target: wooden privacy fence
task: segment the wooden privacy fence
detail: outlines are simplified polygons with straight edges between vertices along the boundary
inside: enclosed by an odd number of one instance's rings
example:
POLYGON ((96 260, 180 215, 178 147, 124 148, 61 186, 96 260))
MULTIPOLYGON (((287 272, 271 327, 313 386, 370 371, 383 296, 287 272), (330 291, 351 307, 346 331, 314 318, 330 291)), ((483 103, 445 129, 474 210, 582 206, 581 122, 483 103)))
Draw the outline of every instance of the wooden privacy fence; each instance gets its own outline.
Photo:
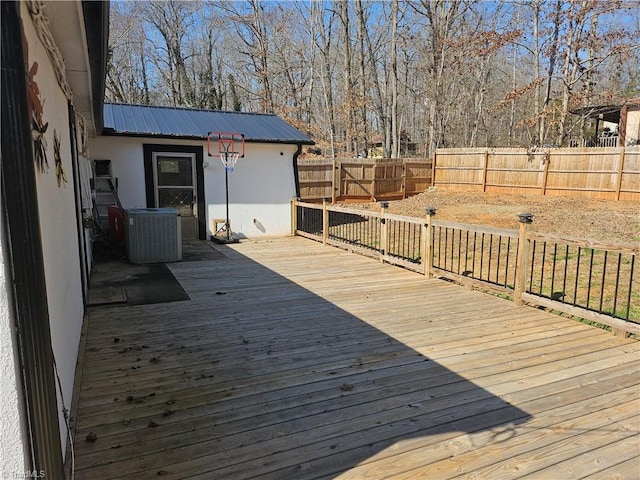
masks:
POLYGON ((428 209, 425 219, 388 214, 383 202, 380 211, 347 208, 329 205, 326 201, 319 205, 293 199, 292 204, 292 233, 368 256, 431 276, 443 277, 468 286, 496 292, 512 298, 517 304, 530 303, 573 315, 610 326, 616 334, 640 333, 640 247, 604 244, 537 233, 530 231, 531 215, 520 215, 520 231, 435 220, 435 209, 428 209))
POLYGON ((431 186, 433 162, 425 159, 343 159, 299 160, 297 165, 300 199, 316 203, 327 197, 333 203, 346 200, 361 201, 395 200, 402 199, 423 192, 431 186))
POLYGON ((443 189, 481 191, 495 193, 552 195, 557 196, 589 196, 606 199, 640 201, 640 146, 614 148, 557 148, 530 150, 518 148, 470 149, 440 149, 436 151, 434 170, 434 186, 443 189))

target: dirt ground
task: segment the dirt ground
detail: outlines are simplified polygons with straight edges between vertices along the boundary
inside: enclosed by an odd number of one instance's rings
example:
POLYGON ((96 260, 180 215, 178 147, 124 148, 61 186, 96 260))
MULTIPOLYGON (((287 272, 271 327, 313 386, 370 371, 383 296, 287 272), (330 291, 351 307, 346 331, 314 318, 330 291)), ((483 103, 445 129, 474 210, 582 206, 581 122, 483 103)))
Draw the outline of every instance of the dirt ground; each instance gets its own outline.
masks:
MULTIPOLYGON (((534 215, 534 221, 531 228, 535 231, 601 242, 640 246, 640 202, 602 200, 584 197, 556 197, 525 195, 501 195, 464 192, 453 192, 434 189, 403 200, 390 202, 389 213, 418 217, 425 216, 425 207, 433 207, 437 208, 436 219, 514 229, 518 229, 518 213, 530 213, 534 215)), ((369 209, 379 209, 379 204, 361 204, 348 206, 369 209)))

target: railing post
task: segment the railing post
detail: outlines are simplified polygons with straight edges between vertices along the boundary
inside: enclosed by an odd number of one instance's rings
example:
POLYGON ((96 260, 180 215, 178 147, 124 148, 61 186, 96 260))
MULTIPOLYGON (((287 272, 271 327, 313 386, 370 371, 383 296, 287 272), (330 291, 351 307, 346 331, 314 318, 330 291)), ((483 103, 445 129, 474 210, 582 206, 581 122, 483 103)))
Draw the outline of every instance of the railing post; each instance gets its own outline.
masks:
POLYGON ((421 255, 423 263, 423 273, 428 278, 432 278, 433 248, 433 240, 432 236, 433 232, 432 223, 432 219, 436 212, 436 207, 427 207, 426 209, 427 223, 422 225, 422 251, 421 255))
POLYGON ((380 261, 384 263, 385 256, 387 255, 388 243, 388 228, 386 220, 386 212, 389 206, 389 202, 385 201, 380 202, 381 210, 381 217, 380 224, 381 222, 380 241, 380 261))
POLYGON ((329 200, 327 197, 323 197, 322 219, 323 223, 322 230, 322 240, 324 246, 328 243, 329 231, 329 212, 327 206, 329 200))
POLYGON ((522 295, 525 290, 526 278, 528 270, 528 241, 527 239, 528 227, 533 221, 533 215, 529 213, 519 214, 519 224, 520 222, 516 270, 514 290, 514 300, 517 305, 523 305, 522 295))
POLYGON ((298 197, 293 197, 291 201, 291 232, 292 236, 296 236, 297 232, 297 203, 299 199, 298 197))

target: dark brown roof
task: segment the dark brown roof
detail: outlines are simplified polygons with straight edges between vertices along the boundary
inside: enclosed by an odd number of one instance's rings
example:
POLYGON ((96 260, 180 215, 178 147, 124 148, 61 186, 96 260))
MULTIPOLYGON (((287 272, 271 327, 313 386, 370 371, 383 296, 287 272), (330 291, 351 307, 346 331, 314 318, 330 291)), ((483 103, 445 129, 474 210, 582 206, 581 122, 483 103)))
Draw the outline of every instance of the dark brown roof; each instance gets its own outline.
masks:
POLYGON ((636 99, 631 99, 623 103, 612 105, 596 105, 584 107, 580 107, 570 110, 570 113, 590 118, 600 117, 605 121, 616 123, 618 123, 620 119, 620 112, 623 106, 640 106, 640 98, 634 98, 636 99))

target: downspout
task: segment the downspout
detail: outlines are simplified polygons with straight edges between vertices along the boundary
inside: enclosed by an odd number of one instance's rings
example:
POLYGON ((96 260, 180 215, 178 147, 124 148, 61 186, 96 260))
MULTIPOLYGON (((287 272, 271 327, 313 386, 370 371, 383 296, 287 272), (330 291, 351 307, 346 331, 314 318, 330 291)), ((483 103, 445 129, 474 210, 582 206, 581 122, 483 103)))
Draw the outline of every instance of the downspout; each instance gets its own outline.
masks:
POLYGON ((302 152, 302 144, 298 144, 297 149, 293 156, 293 169, 295 185, 295 196, 299 198, 300 196, 300 191, 299 178, 298 167, 297 162, 298 158, 302 152))

